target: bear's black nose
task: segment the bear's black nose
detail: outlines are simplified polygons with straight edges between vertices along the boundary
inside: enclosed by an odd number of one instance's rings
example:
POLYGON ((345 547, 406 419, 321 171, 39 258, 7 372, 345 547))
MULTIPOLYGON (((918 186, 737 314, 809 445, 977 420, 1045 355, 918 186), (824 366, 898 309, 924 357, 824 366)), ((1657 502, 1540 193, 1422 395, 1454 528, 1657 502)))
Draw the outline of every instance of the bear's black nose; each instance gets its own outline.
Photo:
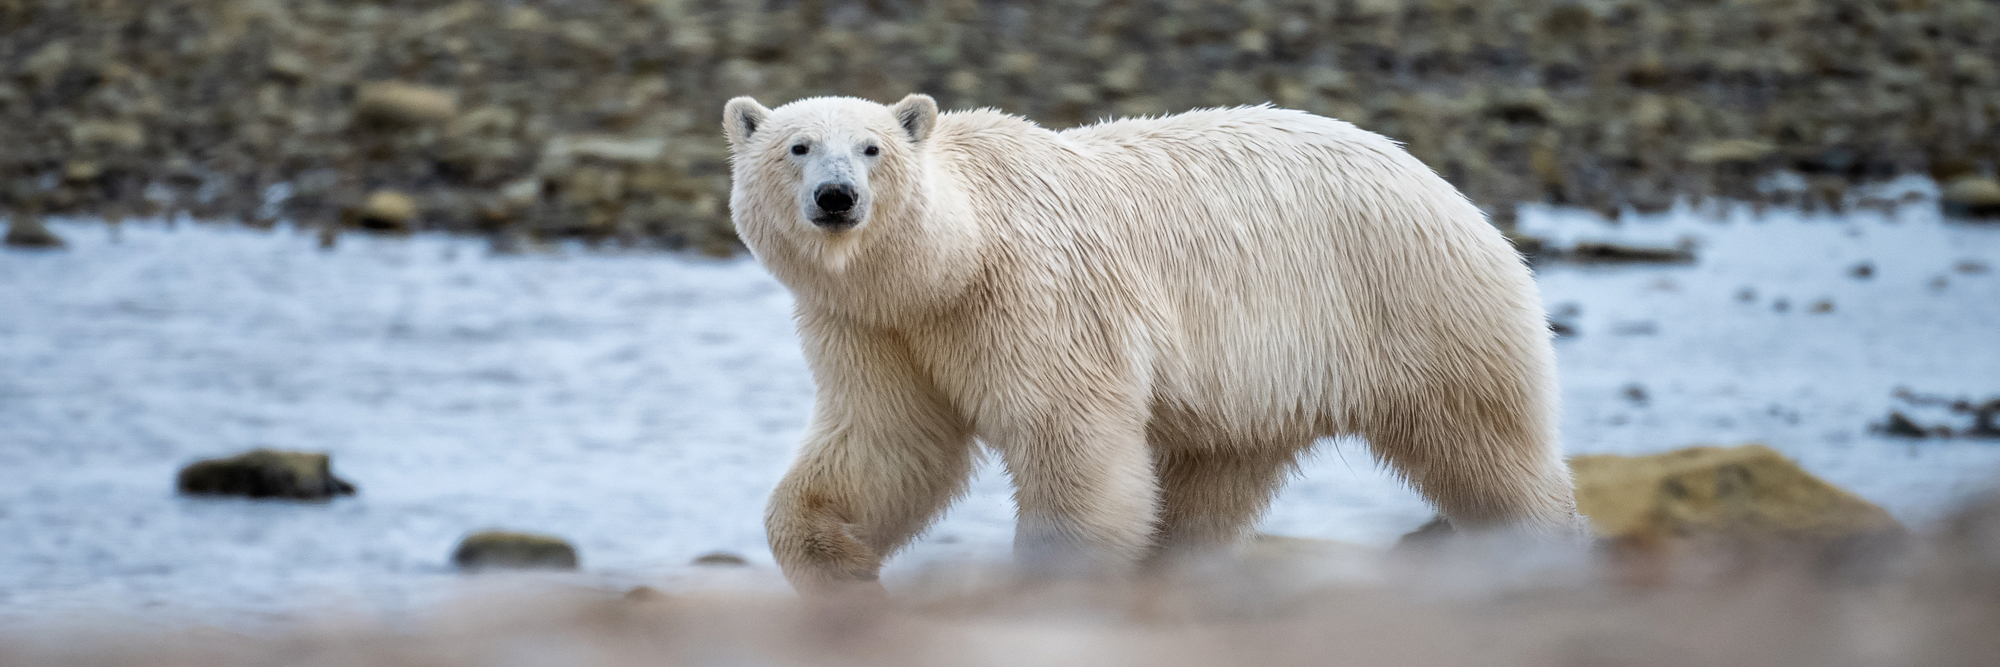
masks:
POLYGON ((830 183, 819 186, 815 193, 815 202, 822 211, 835 214, 844 213, 852 209, 855 203, 855 194, 853 188, 846 184, 830 183))

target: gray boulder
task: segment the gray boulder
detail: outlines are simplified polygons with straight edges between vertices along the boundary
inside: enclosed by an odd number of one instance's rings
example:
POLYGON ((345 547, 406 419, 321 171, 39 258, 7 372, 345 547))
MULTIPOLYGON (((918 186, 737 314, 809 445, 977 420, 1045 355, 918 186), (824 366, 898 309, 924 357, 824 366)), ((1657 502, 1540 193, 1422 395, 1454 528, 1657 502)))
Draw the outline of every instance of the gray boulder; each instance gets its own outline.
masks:
POLYGON ((509 531, 492 530, 473 533, 462 539, 452 555, 453 564, 464 570, 477 570, 490 568, 513 569, 577 569, 579 561, 576 549, 566 541, 555 536, 509 531))

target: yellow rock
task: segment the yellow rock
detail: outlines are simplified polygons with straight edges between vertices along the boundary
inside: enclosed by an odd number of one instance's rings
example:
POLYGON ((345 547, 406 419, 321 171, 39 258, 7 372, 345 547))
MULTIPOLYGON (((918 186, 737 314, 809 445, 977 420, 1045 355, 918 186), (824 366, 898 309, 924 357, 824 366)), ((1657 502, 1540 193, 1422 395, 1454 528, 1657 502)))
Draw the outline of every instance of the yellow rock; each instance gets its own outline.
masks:
POLYGON ((394 81, 380 81, 362 84, 357 94, 355 114, 365 120, 388 125, 412 125, 449 120, 457 113, 457 96, 447 91, 430 87, 394 81))
POLYGON ((1724 163, 1747 163, 1758 162, 1776 152, 1776 146, 1768 142, 1743 139, 1725 139, 1695 144, 1686 151, 1686 158, 1691 162, 1707 164, 1724 163))
POLYGON ((85 120, 77 123, 70 128, 71 141, 78 146, 99 147, 132 150, 143 148, 145 144, 145 132, 137 123, 122 121, 85 120))
POLYGON ((2000 180, 1969 174, 1952 181, 1943 190, 1941 199, 1945 212, 1949 215, 1964 217, 2000 217, 2000 180))
POLYGON ((393 190, 378 190, 371 193, 360 207, 353 211, 354 222, 364 227, 375 229, 396 230, 407 229, 419 214, 416 202, 409 195, 393 190))
POLYGON ((1902 531, 1901 525, 1882 508, 1809 474, 1767 446, 1753 444, 1730 448, 1693 447, 1651 456, 1594 455, 1571 458, 1579 510, 1589 518, 1597 535, 1607 538, 1641 540, 1706 536, 1739 537, 1841 538, 1902 531))

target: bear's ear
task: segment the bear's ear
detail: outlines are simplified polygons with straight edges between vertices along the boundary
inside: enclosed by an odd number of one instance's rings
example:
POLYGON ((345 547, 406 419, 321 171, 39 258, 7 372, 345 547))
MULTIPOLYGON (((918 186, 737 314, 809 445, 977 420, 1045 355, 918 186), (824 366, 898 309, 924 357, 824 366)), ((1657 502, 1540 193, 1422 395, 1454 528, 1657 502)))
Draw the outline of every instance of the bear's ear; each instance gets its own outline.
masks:
POLYGON ((727 139, 732 147, 741 147, 770 116, 771 111, 750 97, 744 96, 731 99, 726 103, 724 111, 724 128, 727 139))
POLYGON ((939 112, 935 100, 929 96, 921 94, 912 94, 907 96, 893 107, 892 111, 899 123, 914 143, 921 143, 927 138, 935 124, 939 112))

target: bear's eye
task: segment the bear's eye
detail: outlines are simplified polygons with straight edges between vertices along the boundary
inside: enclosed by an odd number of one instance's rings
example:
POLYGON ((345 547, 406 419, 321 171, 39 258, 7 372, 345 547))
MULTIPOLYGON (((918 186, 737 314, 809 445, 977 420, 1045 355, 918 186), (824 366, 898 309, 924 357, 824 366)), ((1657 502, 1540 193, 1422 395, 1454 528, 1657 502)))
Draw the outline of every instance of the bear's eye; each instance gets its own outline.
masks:
POLYGON ((793 155, 806 155, 809 151, 808 145, 801 143, 792 146, 790 150, 793 155))
POLYGON ((864 155, 872 157, 877 156, 880 152, 879 146, 870 146, 864 148, 864 155))

